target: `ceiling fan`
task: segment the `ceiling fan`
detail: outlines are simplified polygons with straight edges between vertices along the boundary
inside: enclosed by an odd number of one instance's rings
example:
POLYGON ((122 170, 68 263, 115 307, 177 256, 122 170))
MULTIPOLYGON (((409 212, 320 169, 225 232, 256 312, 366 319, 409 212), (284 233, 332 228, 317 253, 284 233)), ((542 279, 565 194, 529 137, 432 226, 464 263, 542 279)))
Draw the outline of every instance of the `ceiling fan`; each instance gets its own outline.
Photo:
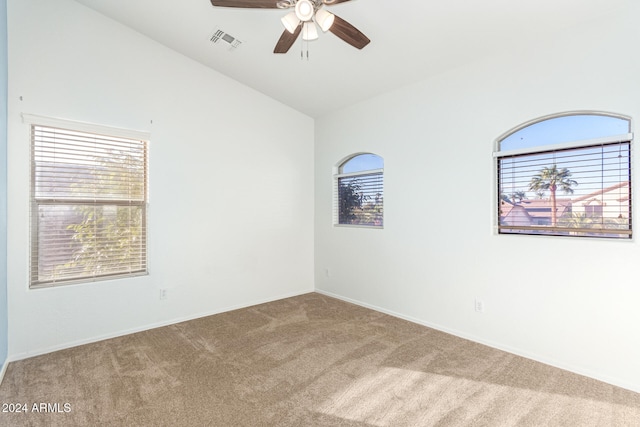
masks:
POLYGON ((351 24, 339 17, 327 11, 322 7, 345 2, 351 0, 211 0, 212 5, 218 7, 254 8, 294 9, 281 19, 285 29, 275 46, 274 53, 287 53, 301 33, 303 40, 314 40, 318 38, 317 25, 325 32, 329 31, 356 48, 361 49, 371 41, 366 36, 351 24))

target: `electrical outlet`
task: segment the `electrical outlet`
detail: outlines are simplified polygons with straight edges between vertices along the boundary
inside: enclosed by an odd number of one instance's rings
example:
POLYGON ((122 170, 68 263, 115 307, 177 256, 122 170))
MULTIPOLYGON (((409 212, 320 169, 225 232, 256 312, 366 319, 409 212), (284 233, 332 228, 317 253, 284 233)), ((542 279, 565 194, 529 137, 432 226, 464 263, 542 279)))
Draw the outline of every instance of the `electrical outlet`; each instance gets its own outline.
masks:
POLYGON ((331 277, 331 273, 329 268, 325 268, 325 276, 327 277, 331 277))
POLYGON ((477 312, 484 313, 485 309, 484 303, 482 300, 476 299, 475 300, 475 311, 477 312))
POLYGON ((159 294, 160 300, 165 300, 167 299, 167 295, 168 293, 167 289, 160 289, 160 296, 159 294))

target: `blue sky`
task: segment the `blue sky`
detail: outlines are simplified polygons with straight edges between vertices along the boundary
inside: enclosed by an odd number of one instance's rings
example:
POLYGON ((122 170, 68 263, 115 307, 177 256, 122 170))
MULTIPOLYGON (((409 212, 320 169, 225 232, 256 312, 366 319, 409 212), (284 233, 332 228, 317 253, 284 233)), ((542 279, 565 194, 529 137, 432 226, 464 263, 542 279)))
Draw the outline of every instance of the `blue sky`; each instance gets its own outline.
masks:
POLYGON ((574 141, 578 141, 630 133, 630 121, 623 119, 609 116, 597 115, 574 115, 555 118, 536 123, 511 134, 500 142, 500 150, 504 151, 522 148, 528 148, 574 141))
MULTIPOLYGON (((617 144, 587 148, 519 156, 501 159, 501 167, 502 193, 508 195, 517 191, 524 191, 529 199, 538 197, 533 191, 528 191, 531 178, 543 168, 556 164, 559 169, 566 168, 572 173, 571 178, 579 184, 571 188, 574 190, 573 197, 584 195, 629 180, 628 166, 630 153, 628 144, 621 145, 617 144)), ((529 148, 590 139, 626 134, 630 132, 630 122, 625 119, 600 115, 574 115, 554 118, 533 124, 510 135, 499 143, 503 151, 525 148, 529 148)), ((559 191, 557 197, 572 197, 559 191)), ((548 191, 545 197, 549 196, 548 191)))
POLYGON ((344 164, 341 169, 340 173, 348 173, 380 169, 384 168, 384 163, 382 158, 374 154, 362 154, 354 157, 344 164))

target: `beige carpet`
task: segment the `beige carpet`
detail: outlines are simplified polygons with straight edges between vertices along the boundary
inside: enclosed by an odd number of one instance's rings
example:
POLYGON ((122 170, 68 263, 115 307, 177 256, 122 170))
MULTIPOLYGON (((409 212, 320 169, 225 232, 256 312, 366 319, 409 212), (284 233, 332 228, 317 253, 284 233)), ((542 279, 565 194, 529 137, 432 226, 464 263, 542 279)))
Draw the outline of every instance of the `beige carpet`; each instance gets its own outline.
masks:
POLYGON ((53 353, 9 364, 0 392, 0 402, 26 404, 27 413, 0 413, 0 426, 465 426, 640 426, 640 395, 344 302, 313 293, 53 353), (34 407, 55 412, 34 412, 34 407))

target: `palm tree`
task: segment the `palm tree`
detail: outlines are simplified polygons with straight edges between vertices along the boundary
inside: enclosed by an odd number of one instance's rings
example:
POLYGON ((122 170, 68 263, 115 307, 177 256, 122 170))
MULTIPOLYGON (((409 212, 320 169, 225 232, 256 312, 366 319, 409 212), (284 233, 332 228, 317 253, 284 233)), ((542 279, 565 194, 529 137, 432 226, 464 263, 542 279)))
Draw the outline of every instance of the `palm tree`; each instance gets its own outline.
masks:
MULTIPOLYGON (((585 213, 572 212, 564 215, 559 219, 559 223, 561 227, 566 228, 579 228, 583 229, 588 228, 594 228, 595 224, 593 218, 587 216, 585 213)), ((585 233, 577 232, 571 232, 568 234, 577 235, 582 235, 585 233)))
POLYGON ((552 207, 551 208, 551 227, 555 226, 557 222, 557 215, 556 192, 559 188, 561 190, 566 194, 573 194, 573 189, 570 187, 578 185, 576 181, 569 178, 573 175, 567 168, 558 169, 555 164, 550 167, 545 167, 537 174, 532 177, 531 180, 529 189, 536 192, 549 190, 552 207))
POLYGON ((526 194, 524 191, 518 190, 508 196, 511 198, 509 199, 513 200, 514 203, 518 203, 525 199, 526 199, 526 194))

